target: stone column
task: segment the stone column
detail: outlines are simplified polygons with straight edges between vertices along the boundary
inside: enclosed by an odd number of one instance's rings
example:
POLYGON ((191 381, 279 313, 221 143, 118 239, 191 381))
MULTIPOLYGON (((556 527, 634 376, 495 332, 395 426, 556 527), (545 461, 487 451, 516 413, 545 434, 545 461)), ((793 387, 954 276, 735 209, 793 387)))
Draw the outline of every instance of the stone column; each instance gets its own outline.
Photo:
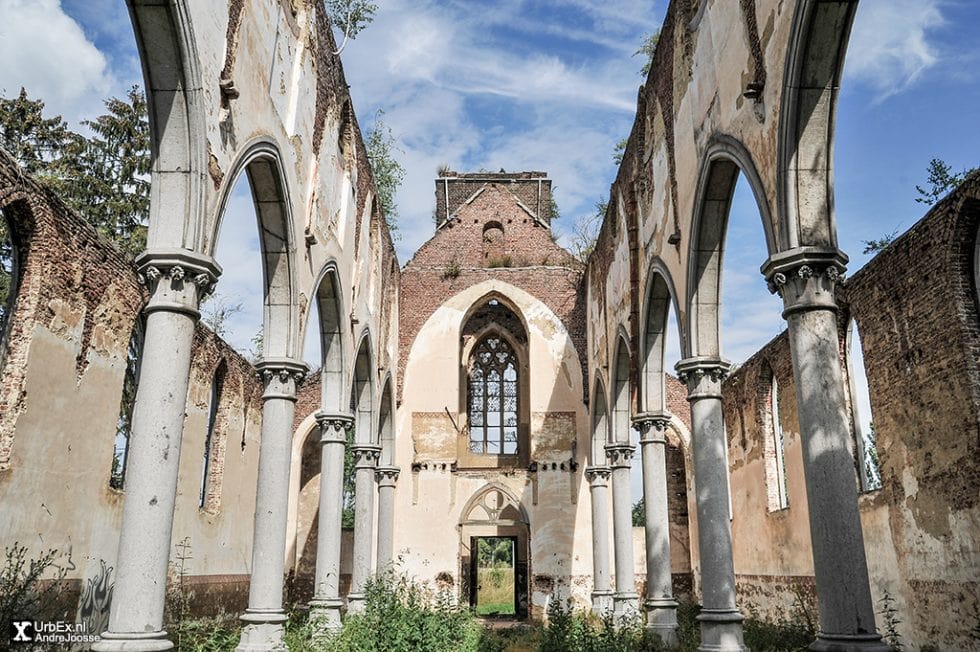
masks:
POLYGON ((688 388, 688 399, 691 409, 693 449, 703 608, 698 618, 701 624, 702 642, 698 650, 745 651, 742 632, 742 617, 736 606, 735 582, 729 509, 729 490, 721 386, 731 364, 716 357, 696 357, 682 360, 675 366, 679 376, 688 388))
POLYGON ((355 613, 363 612, 365 596, 364 591, 371 574, 371 563, 372 559, 375 481, 375 470, 382 447, 372 444, 356 443, 352 448, 355 464, 355 516, 351 589, 348 598, 348 612, 355 613))
POLYGON ((634 553, 632 533, 632 506, 630 486, 630 468, 634 448, 629 442, 614 442, 605 444, 605 450, 611 471, 613 496, 614 561, 615 567, 615 592, 613 596, 614 613, 617 619, 638 613, 638 596, 635 590, 635 583, 633 559, 634 553))
POLYGON ((396 483, 399 475, 399 467, 379 467, 374 474, 378 485, 378 528, 377 569, 380 573, 391 567, 394 561, 394 507, 396 483))
POLYGON ((285 650, 284 634, 285 612, 282 605, 285 567, 286 531, 292 437, 297 385, 305 375, 307 365, 290 359, 276 359, 266 358, 256 365, 264 386, 261 438, 259 455, 248 608, 242 616, 243 630, 237 651, 285 650))
POLYGON ((608 497, 608 483, 611 469, 604 466, 590 466, 585 469, 585 474, 590 484, 592 523, 593 570, 592 612, 603 618, 613 610, 613 603, 609 569, 608 497))
POLYGON ((640 439, 645 517, 645 543, 647 578, 647 587, 645 603, 646 615, 645 627, 668 645, 678 645, 676 603, 672 594, 672 572, 670 548, 670 529, 666 467, 666 429, 670 421, 670 414, 665 412, 638 414, 632 421, 642 435, 640 439))
POLYGON ((772 291, 779 293, 783 299, 794 371, 809 515, 811 541, 820 615, 820 631, 810 650, 859 651, 883 651, 889 649, 877 634, 857 497, 857 483, 851 445, 850 421, 845 406, 845 392, 841 368, 835 287, 845 268, 847 258, 841 251, 804 247, 773 255, 762 268, 772 291))
POLYGON ((321 411, 315 415, 321 432, 321 469, 314 596, 310 604, 310 620, 314 628, 314 636, 318 638, 341 628, 341 614, 342 602, 339 589, 343 500, 343 474, 347 438, 354 425, 354 416, 348 413, 328 413, 321 411))
POLYGON ((137 259, 140 281, 147 286, 150 297, 145 310, 145 339, 140 368, 140 377, 134 410, 124 487, 125 495, 109 629, 92 649, 146 651, 172 649, 172 645, 163 629, 165 594, 178 473, 180 448, 186 405, 193 337, 200 301, 213 287, 221 268, 211 258, 184 250, 160 251, 142 253, 137 259))

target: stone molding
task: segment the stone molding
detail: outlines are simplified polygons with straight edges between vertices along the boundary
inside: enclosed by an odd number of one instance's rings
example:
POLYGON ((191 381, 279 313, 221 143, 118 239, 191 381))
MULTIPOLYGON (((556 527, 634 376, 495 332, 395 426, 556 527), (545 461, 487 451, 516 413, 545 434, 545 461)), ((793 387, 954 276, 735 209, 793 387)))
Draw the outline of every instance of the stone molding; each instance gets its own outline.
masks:
POLYGON ((606 456, 610 463, 608 465, 610 469, 626 468, 630 468, 635 447, 628 442, 614 442, 605 444, 605 450, 606 456))
POLYGON ((598 487, 607 486, 608 481, 611 474, 611 469, 607 466, 587 466, 584 472, 587 479, 592 487, 598 487))
POLYGON ((848 258, 844 253, 836 249, 827 249, 811 247, 800 247, 775 254, 768 259, 761 269, 766 279, 770 292, 780 295, 784 303, 783 318, 797 312, 815 310, 837 310, 835 292, 837 283, 843 280, 848 258))
POLYGON ((351 447, 351 451, 354 458, 354 465, 355 469, 374 469, 378 463, 382 449, 380 445, 361 443, 356 443, 351 447))
POLYGON ((674 366, 679 378, 688 388, 688 401, 706 398, 721 398, 721 386, 731 369, 731 363, 719 357, 707 356, 699 356, 681 360, 674 366))
POLYGON ((354 426, 354 415, 350 413, 345 413, 341 412, 337 413, 325 412, 321 410, 314 415, 321 432, 321 444, 338 443, 346 445, 347 434, 350 433, 354 426))
POLYGON ((255 365, 258 378, 262 381, 264 386, 263 399, 282 399, 296 401, 296 388, 306 377, 308 366, 304 363, 287 358, 267 358, 261 360, 255 365))
POLYGON ((653 443, 662 444, 666 444, 666 431, 672 417, 671 413, 664 411, 638 413, 632 417, 632 425, 640 432, 640 446, 653 443))
POLYGON ((137 277, 140 284, 147 288, 150 298, 144 312, 164 311, 185 313, 196 319, 200 318, 199 307, 204 298, 212 293, 222 270, 213 258, 192 251, 175 249, 173 250, 146 250, 135 259, 138 271, 137 277))
POLYGON ((400 472, 400 467, 389 466, 387 467, 377 467, 375 471, 375 477, 378 484, 379 488, 388 487, 394 488, 398 479, 400 472))

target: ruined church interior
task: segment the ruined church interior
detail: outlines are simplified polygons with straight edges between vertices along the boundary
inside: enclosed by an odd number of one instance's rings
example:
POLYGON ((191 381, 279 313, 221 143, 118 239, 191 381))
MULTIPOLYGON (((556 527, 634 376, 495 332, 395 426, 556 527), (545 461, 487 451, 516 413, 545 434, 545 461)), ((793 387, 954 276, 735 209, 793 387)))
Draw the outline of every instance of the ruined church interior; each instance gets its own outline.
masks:
POLYGON ((812 651, 893 650, 883 635, 890 626, 908 650, 973 650, 980 644, 980 175, 969 176, 857 272, 839 247, 834 202, 835 114, 855 0, 671 0, 595 239, 586 255, 573 255, 556 240, 552 171, 439 170, 431 175, 432 236, 406 261, 399 259, 324 4, 319 0, 127 0, 144 77, 151 132, 150 199, 146 248, 132 260, 104 239, 51 188, 23 173, 15 157, 0 149, 0 208, 12 249, 10 293, 0 323, 0 531, 4 545, 23 544, 30 555, 69 550, 67 618, 100 635, 91 650, 166 650, 175 643, 163 624, 176 569, 195 615, 233 614, 242 627, 237 651, 282 650, 288 610, 301 607, 316 633, 340 632, 349 616, 363 612, 373 577, 391 571, 423 583, 492 622, 541 623, 556 600, 613 620, 632 618, 666 646, 679 646, 678 605, 699 604, 700 650, 745 651, 744 618, 775 621, 801 609, 816 620, 812 651), (720 314, 729 212, 739 178, 758 206, 766 251, 751 270, 778 300, 783 320, 778 335, 737 366, 721 352, 720 314), (221 288, 223 267, 215 259, 223 216, 240 178, 247 178, 259 233, 263 323, 259 355, 245 356, 201 320, 202 302, 221 288), (858 366, 867 382, 874 423, 858 417, 858 366), (311 338, 320 348, 318 364, 303 361, 311 338), (490 578, 503 574, 505 590, 492 591, 490 578))

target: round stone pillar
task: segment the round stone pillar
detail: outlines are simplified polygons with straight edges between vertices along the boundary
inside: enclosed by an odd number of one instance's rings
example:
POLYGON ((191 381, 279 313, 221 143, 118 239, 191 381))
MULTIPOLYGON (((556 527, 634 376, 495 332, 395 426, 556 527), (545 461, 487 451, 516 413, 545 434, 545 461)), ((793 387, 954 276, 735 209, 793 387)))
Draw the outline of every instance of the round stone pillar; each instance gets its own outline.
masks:
POLYGON ((840 358, 835 287, 845 268, 847 257, 840 251, 804 247, 773 255, 762 268, 772 291, 779 293, 783 300, 794 373, 801 436, 813 558, 820 616, 820 630, 810 650, 849 652, 883 651, 890 649, 877 634, 857 497, 857 484, 840 358))
POLYGON ((604 617, 612 611, 613 603, 609 569, 608 497, 608 484, 611 470, 604 466, 590 466, 585 469, 585 475, 590 485, 592 522, 593 572, 592 610, 597 616, 604 617))
POLYGON ((377 568, 379 572, 384 571, 392 566, 394 559, 394 508, 396 483, 399 475, 399 467, 380 467, 374 472, 378 487, 378 521, 377 568))
POLYGON ((173 645, 163 629, 165 594, 178 473, 180 448, 185 414, 194 329, 199 316, 198 307, 202 298, 213 288, 221 269, 211 258, 183 250, 160 250, 141 254, 137 259, 140 281, 147 286, 150 296, 145 310, 145 337, 140 366, 140 376, 134 410, 124 487, 125 495, 113 597, 108 630, 92 649, 144 651, 172 649, 173 645))
POLYGON ((347 413, 329 413, 321 411, 315 415, 321 434, 321 468, 314 596, 310 603, 310 620, 314 629, 314 637, 319 638, 329 633, 340 629, 342 602, 339 589, 343 500, 343 477, 345 453, 347 438, 354 425, 354 415, 347 413))
POLYGON ((679 377, 688 387, 688 399, 691 409, 693 450, 703 609, 698 617, 701 625, 702 642, 698 650, 736 652, 745 650, 742 631, 742 616, 736 606, 735 581, 729 513, 729 494, 726 447, 721 387, 731 365, 719 358, 697 357, 681 360, 676 366, 679 377))
POLYGON ((375 469, 381 453, 381 447, 373 444, 356 443, 352 448, 355 466, 355 515, 351 588, 348 598, 348 612, 353 613, 363 612, 365 597, 364 591, 371 574, 373 539, 374 504, 375 482, 375 469))
POLYGON ((241 652, 285 650, 284 627, 286 616, 282 603, 285 568, 286 530, 293 425, 297 384, 305 377, 306 364, 289 359, 267 359, 256 365, 264 386, 261 437, 259 456, 248 607, 242 616, 243 630, 237 650, 241 652))
POLYGON ((640 440, 644 504, 645 508, 645 543, 647 578, 647 587, 645 603, 646 615, 645 627, 668 645, 678 645, 676 603, 672 594, 672 573, 670 549, 670 530, 666 468, 666 429, 670 421, 670 414, 665 412, 638 414, 632 421, 641 434, 640 440))
POLYGON ((613 517, 615 584, 615 592, 613 596, 614 613, 617 621, 624 616, 631 616, 638 613, 638 596, 635 590, 635 583, 633 559, 634 553, 632 527, 632 506, 630 486, 630 468, 634 448, 629 442, 614 442, 605 444, 605 451, 611 472, 613 496, 613 517))

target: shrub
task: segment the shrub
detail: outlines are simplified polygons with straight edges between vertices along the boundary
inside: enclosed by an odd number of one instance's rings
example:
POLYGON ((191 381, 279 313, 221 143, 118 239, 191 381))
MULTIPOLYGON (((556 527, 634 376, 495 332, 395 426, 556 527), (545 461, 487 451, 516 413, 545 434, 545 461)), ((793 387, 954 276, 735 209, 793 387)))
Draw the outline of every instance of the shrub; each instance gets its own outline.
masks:
POLYGON ((70 553, 61 553, 54 549, 47 550, 35 558, 28 558, 27 547, 15 542, 12 547, 6 547, 3 566, 0 570, 0 622, 7 628, 12 620, 46 620, 67 619, 71 607, 65 579, 68 569, 74 567, 70 553), (47 574, 49 578, 41 579, 47 574))

